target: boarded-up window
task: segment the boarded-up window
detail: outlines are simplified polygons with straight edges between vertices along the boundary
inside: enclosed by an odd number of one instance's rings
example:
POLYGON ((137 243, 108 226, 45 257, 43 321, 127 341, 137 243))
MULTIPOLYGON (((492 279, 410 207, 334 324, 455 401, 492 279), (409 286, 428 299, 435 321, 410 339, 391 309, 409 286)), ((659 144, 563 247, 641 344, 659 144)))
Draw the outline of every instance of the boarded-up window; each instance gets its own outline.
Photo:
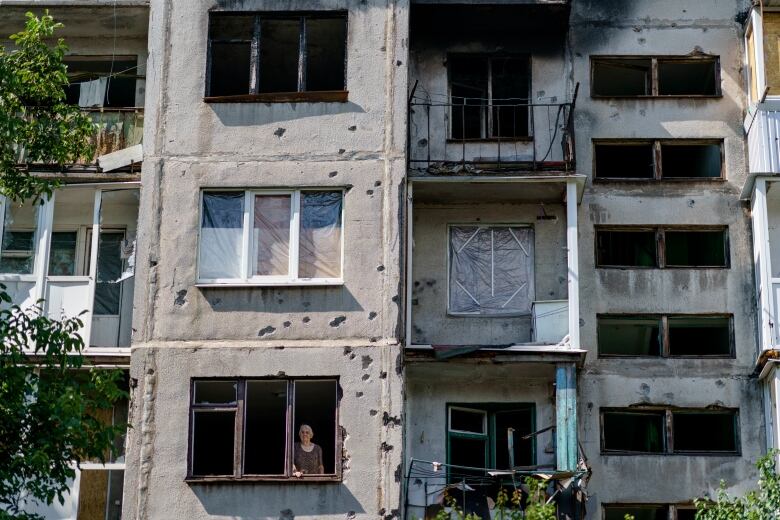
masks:
POLYGON ((530 312, 534 293, 534 241, 533 228, 516 226, 451 226, 450 233, 449 313, 456 314, 497 315, 525 314, 530 312))

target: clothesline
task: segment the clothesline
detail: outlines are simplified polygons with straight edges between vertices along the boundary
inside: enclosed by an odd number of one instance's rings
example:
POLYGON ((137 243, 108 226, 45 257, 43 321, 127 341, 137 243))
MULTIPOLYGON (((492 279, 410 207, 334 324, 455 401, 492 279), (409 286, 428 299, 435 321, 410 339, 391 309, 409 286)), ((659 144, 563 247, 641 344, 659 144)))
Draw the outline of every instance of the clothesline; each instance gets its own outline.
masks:
MULTIPOLYGON (((138 68, 138 66, 136 65, 115 73, 111 73, 106 75, 99 75, 96 79, 80 81, 71 81, 69 85, 78 85, 99 79, 108 79, 119 76, 127 72, 138 68)), ((98 74, 100 73, 94 73, 85 72, 77 74, 73 76, 77 78, 88 74, 91 75, 98 74)), ((145 76, 141 76, 135 75, 135 79, 145 79, 145 76)))

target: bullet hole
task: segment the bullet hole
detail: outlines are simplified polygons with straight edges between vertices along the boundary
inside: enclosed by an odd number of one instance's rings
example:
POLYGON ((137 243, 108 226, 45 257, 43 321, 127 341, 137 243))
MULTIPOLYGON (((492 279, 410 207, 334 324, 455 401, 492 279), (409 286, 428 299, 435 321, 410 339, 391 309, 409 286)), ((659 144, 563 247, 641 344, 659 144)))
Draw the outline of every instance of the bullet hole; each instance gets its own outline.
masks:
POLYGON ((356 512, 354 511, 349 511, 346 515, 346 520, 354 520, 356 517, 356 512))
POLYGON ((305 324, 309 323, 311 321, 309 317, 307 316, 306 316, 302 318, 302 322, 305 324))
POLYGON ((401 66, 402 65, 402 61, 401 60, 397 60, 396 63, 397 66, 401 66))
POLYGON ((221 298, 214 298, 210 300, 210 303, 214 306, 218 306, 220 303, 221 305, 222 300, 221 298))
POLYGON ((579 325, 580 327, 584 327, 585 325, 585 320, 582 318, 580 318, 579 321, 579 325))
POLYGON ((725 387, 725 383, 721 380, 716 380, 715 384, 718 388, 722 388, 725 387))
POLYGON ((286 377, 286 373, 284 371, 280 371, 275 375, 278 377, 286 377))
POLYGON ((427 146, 428 142, 428 140, 423 138, 423 139, 418 140, 418 144, 417 142, 418 147, 423 147, 427 146))
POLYGON ((402 475, 402 469, 400 464, 398 464, 394 473, 394 480, 396 483, 400 483, 402 475))
POLYGON ((376 416, 378 413, 378 411, 374 409, 371 409, 369 412, 370 415, 372 416, 376 416))
POLYGON ((402 374, 403 368, 401 354, 396 355, 396 364, 395 368, 396 374, 400 376, 402 374))
POLYGON ((385 371, 381 371, 380 374, 380 379, 386 379, 387 377, 387 372, 385 371))
POLYGON ((399 417, 390 415, 386 412, 384 412, 383 417, 383 425, 386 426, 390 425, 391 426, 400 426, 401 422, 401 420, 399 417))
POLYGON ((387 442, 382 442, 381 447, 382 451, 387 452, 393 450, 393 446, 386 443, 387 442))
POLYGON ((138 379, 136 378, 130 378, 129 383, 129 387, 132 389, 137 387, 138 385, 138 379))
POLYGON ((357 391, 355 395, 356 397, 357 398, 361 398, 364 394, 363 392, 359 391, 358 392, 357 391))
POLYGON ((345 346, 343 350, 343 355, 346 356, 352 353, 352 348, 348 346, 345 346))
POLYGON ((279 350, 283 350, 286 348, 283 346, 275 346, 274 349, 279 350))
POLYGON ((412 305, 418 305, 419 301, 417 298, 413 298, 415 299, 412 299, 412 305))
POLYGON ((373 195, 374 191, 370 189, 366 191, 366 194, 370 196, 373 195))
POLYGON ((392 302, 397 303, 399 302, 399 297, 398 295, 394 295, 391 299, 392 302))
POLYGON ((187 294, 187 290, 181 290, 176 293, 176 296, 174 300, 174 304, 178 306, 182 306, 187 302, 186 298, 185 298, 187 294))
POLYGON ((386 52, 386 46, 382 46, 381 48, 380 46, 380 51, 382 52, 386 52))
POLYGON ((368 316, 369 321, 370 320, 374 320, 377 317, 377 313, 373 311, 371 311, 368 316))
POLYGON ((391 520, 395 518, 399 517, 399 511, 398 509, 394 509, 390 511, 390 513, 384 516, 384 520, 391 520))
POLYGON ((594 403, 592 402, 588 402, 587 405, 588 410, 592 410, 594 406, 594 403))
POLYGON ((328 323, 332 327, 339 327, 345 320, 346 322, 346 317, 344 316, 338 316, 328 323))
POLYGON ((151 369, 148 369, 146 373, 148 374, 146 375, 154 375, 155 372, 154 369, 150 368, 151 369))
POLYGON ((277 303, 279 304, 283 304, 284 302, 284 300, 280 298, 278 300, 277 298, 277 303))
POLYGON ((339 173, 336 171, 332 171, 328 173, 328 176, 332 178, 336 176, 339 173))
POLYGON ((289 321, 285 321, 283 324, 284 328, 289 328, 291 326, 291 322, 289 321))
POLYGON ((419 326, 415 326, 413 327, 415 334, 420 335, 422 335, 424 331, 419 326))
POLYGON ((375 181, 374 184, 375 187, 378 187, 382 185, 381 181, 375 181))
POLYGON ((646 117, 646 110, 644 109, 640 109, 639 114, 640 112, 640 115, 644 117, 645 115, 646 117))
POLYGON ((370 343, 375 343, 380 339, 377 337, 370 337, 369 340, 370 343))
POLYGON ((695 204, 695 200, 693 199, 689 199, 691 200, 688 200, 687 204, 689 208, 693 208, 695 204))
POLYGON ((375 269, 379 272, 383 272, 385 269, 386 268, 382 265, 380 265, 375 269))
POLYGON ((373 361, 371 357, 367 355, 363 355, 361 359, 362 369, 368 369, 370 365, 371 365, 373 361))
POLYGON ((419 281, 415 281, 414 283, 414 287, 419 287, 421 284, 421 282, 419 281))
POLYGON ((370 375, 368 374, 364 374, 361 379, 364 381, 368 381, 370 379, 370 375))
POLYGON ((281 127, 278 127, 273 133, 275 136, 281 138, 284 134, 286 131, 286 129, 281 127))
POLYGON ((275 333, 276 329, 273 327, 269 325, 258 332, 258 337, 261 337, 275 333))
POLYGON ((281 511, 280 512, 279 520, 294 520, 295 517, 293 511, 290 509, 285 509, 281 511))
POLYGON ((351 126, 349 126, 348 129, 350 131, 354 131, 352 132, 356 131, 357 127, 358 126, 353 125, 351 126))
POLYGON ((664 396, 670 403, 674 398, 674 394, 670 392, 664 394, 664 396))
POLYGON ((637 40, 640 45, 644 45, 646 43, 646 39, 644 38, 638 38, 638 40, 637 40))
POLYGON ((301 303, 304 308, 307 308, 311 306, 311 303, 307 301, 305 301, 301 303))
POLYGON ((342 154, 345 153, 346 150, 344 149, 339 149, 338 152, 338 154, 342 154))
POLYGON ((152 267, 156 267, 158 263, 158 261, 156 260, 150 260, 149 264, 151 268, 152 267))

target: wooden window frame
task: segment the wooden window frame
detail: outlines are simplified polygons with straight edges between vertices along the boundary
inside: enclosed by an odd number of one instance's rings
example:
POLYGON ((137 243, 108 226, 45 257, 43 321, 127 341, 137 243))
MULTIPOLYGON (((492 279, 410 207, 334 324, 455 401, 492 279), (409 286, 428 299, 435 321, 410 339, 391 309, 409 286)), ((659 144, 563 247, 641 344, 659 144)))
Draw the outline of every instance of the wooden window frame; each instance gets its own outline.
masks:
POLYGON ((724 139, 720 138, 712 139, 705 139, 684 138, 680 139, 592 139, 592 178, 594 182, 603 183, 625 182, 630 183, 645 183, 664 182, 673 183, 682 182, 686 183, 699 182, 708 183, 725 181, 725 152, 724 139), (720 150, 720 174, 716 177, 664 177, 662 168, 663 162, 662 150, 664 146, 690 146, 693 145, 717 145, 720 150), (654 176, 645 178, 623 177, 598 177, 596 150, 597 146, 630 146, 632 145, 648 145, 652 147, 653 153, 653 166, 654 176))
POLYGON ((590 93, 592 98, 597 99, 646 99, 650 98, 661 99, 686 99, 690 98, 701 99, 717 99, 723 97, 721 82, 721 67, 719 55, 700 54, 691 56, 677 55, 590 55, 590 93), (600 95, 594 93, 595 73, 596 63, 613 60, 626 60, 628 59, 642 59, 651 61, 650 80, 651 93, 640 95, 600 95), (711 61, 715 69, 715 94, 687 94, 663 95, 658 93, 658 62, 688 62, 711 61))
POLYGON ((644 503, 631 502, 627 503, 601 503, 602 514, 601 516, 602 520, 606 520, 606 515, 607 509, 611 507, 620 508, 641 508, 662 507, 667 509, 667 520, 678 520, 678 510, 695 510, 695 506, 692 502, 684 503, 644 503))
POLYGON ((211 10, 209 14, 209 26, 204 103, 243 103, 262 102, 266 103, 283 102, 287 103, 304 102, 348 102, 347 77, 347 66, 349 22, 348 11, 344 10, 302 11, 233 11, 211 10), (211 95, 212 51, 212 43, 247 42, 247 40, 215 39, 211 33, 211 22, 214 17, 228 17, 230 16, 254 16, 254 22, 252 38, 250 42, 250 70, 249 93, 234 95, 211 95), (298 80, 297 90, 293 92, 278 92, 262 93, 258 92, 262 70, 260 59, 260 48, 262 44, 261 27, 261 19, 294 19, 299 18, 298 80), (308 57, 306 46, 306 23, 308 19, 343 19, 345 26, 345 37, 344 46, 345 52, 343 73, 344 77, 344 89, 329 91, 306 91, 306 66, 308 57))
POLYGON ((741 443, 739 409, 727 407, 709 408, 677 407, 654 405, 644 405, 633 407, 604 407, 599 410, 600 444, 600 453, 604 456, 624 456, 628 455, 639 456, 674 456, 678 455, 689 456, 724 456, 728 457, 741 456, 741 443), (664 450, 657 452, 647 452, 623 450, 610 450, 605 448, 604 414, 609 412, 638 413, 653 413, 664 412, 664 450), (736 451, 707 451, 675 450, 674 443, 673 414, 678 413, 687 413, 703 414, 731 414, 733 418, 736 451))
POLYGON ((194 483, 225 482, 292 482, 296 483, 327 482, 342 482, 343 472, 341 457, 343 446, 343 438, 340 423, 341 385, 338 376, 308 376, 306 377, 256 377, 233 377, 191 378, 190 383, 187 470, 185 482, 194 483), (295 385, 296 381, 335 381, 337 390, 334 429, 334 473, 321 475, 305 475, 297 478, 292 474, 294 435, 295 385), (287 396, 285 460, 285 475, 267 475, 247 474, 243 473, 245 445, 244 441, 245 427, 245 403, 247 383, 255 381, 287 382, 287 396), (193 461, 194 419, 196 410, 219 411, 235 411, 233 471, 233 475, 210 475, 206 476, 193 474, 193 461), (196 382, 236 382, 236 402, 232 404, 195 404, 195 388, 196 382))
POLYGON ((683 314, 657 313, 644 314, 630 313, 623 314, 609 313, 598 313, 597 318, 597 325, 596 329, 597 337, 597 358, 602 359, 623 359, 627 358, 648 359, 668 358, 673 359, 735 359, 735 343, 733 314, 715 313, 693 314, 687 313, 683 314), (660 355, 608 354, 602 354, 600 349, 598 321, 603 318, 648 319, 656 319, 659 323, 660 342, 661 351, 660 355), (729 354, 707 355, 671 355, 670 350, 669 327, 669 318, 699 318, 703 319, 712 318, 728 319, 729 349, 729 354))
POLYGON ((615 226, 605 225, 607 226, 597 225, 595 229, 594 238, 595 268, 600 269, 645 270, 656 269, 730 269, 731 265, 730 253, 729 230, 728 225, 704 225, 700 226, 680 225, 648 226, 622 225, 615 226), (665 232, 693 232, 710 232, 721 231, 724 235, 724 255, 725 265, 719 266, 688 266, 666 265, 665 244, 665 232), (646 232, 651 231, 655 232, 656 246, 656 266, 613 265, 600 263, 598 255, 598 239, 601 231, 608 232, 646 232))

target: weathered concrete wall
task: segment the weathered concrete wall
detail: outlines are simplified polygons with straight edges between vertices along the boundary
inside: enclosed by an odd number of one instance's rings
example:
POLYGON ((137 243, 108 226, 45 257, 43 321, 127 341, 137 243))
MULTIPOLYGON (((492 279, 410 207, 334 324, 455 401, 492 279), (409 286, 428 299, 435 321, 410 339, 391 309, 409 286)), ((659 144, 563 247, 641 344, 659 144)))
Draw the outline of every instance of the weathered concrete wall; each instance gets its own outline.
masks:
POLYGON ((668 1, 574 1, 572 10, 569 49, 573 62, 573 80, 582 83, 576 118, 578 173, 590 174, 592 162, 592 138, 719 138, 724 140, 726 181, 644 184, 614 183, 588 184, 580 211, 580 287, 583 305, 581 310, 582 346, 590 351, 580 378, 581 441, 595 472, 590 487, 589 515, 599 517, 601 502, 686 502, 715 489, 722 478, 735 490, 747 488, 755 475, 753 464, 764 446, 760 392, 756 380, 750 378, 756 350, 751 248, 747 210, 737 200, 745 175, 745 157, 741 122, 743 109, 741 28, 735 20, 747 6, 747 2, 714 0, 690 2, 668 1), (739 408, 741 456, 600 456, 599 408, 628 406, 637 403, 695 407, 719 405, 739 408), (597 359, 596 324, 597 313, 733 313, 737 358, 730 360, 643 359, 639 360, 597 359), (728 225, 730 269, 626 270, 594 268, 594 225, 625 225, 629 224, 659 225, 663 224, 728 225), (683 99, 599 100, 589 97, 590 56, 602 54, 684 55, 696 50, 721 56, 723 98, 700 100, 683 99))
POLYGON ((448 226, 454 224, 516 224, 532 226, 534 231, 534 272, 535 300, 567 299, 566 234, 565 208, 559 204, 544 204, 546 215, 557 217, 557 220, 536 220, 541 212, 539 204, 453 204, 447 205, 421 204, 414 207, 414 220, 412 341, 416 344, 475 344, 479 345, 524 343, 531 340, 531 315, 515 317, 463 317, 448 314, 447 290, 448 280, 448 226))

